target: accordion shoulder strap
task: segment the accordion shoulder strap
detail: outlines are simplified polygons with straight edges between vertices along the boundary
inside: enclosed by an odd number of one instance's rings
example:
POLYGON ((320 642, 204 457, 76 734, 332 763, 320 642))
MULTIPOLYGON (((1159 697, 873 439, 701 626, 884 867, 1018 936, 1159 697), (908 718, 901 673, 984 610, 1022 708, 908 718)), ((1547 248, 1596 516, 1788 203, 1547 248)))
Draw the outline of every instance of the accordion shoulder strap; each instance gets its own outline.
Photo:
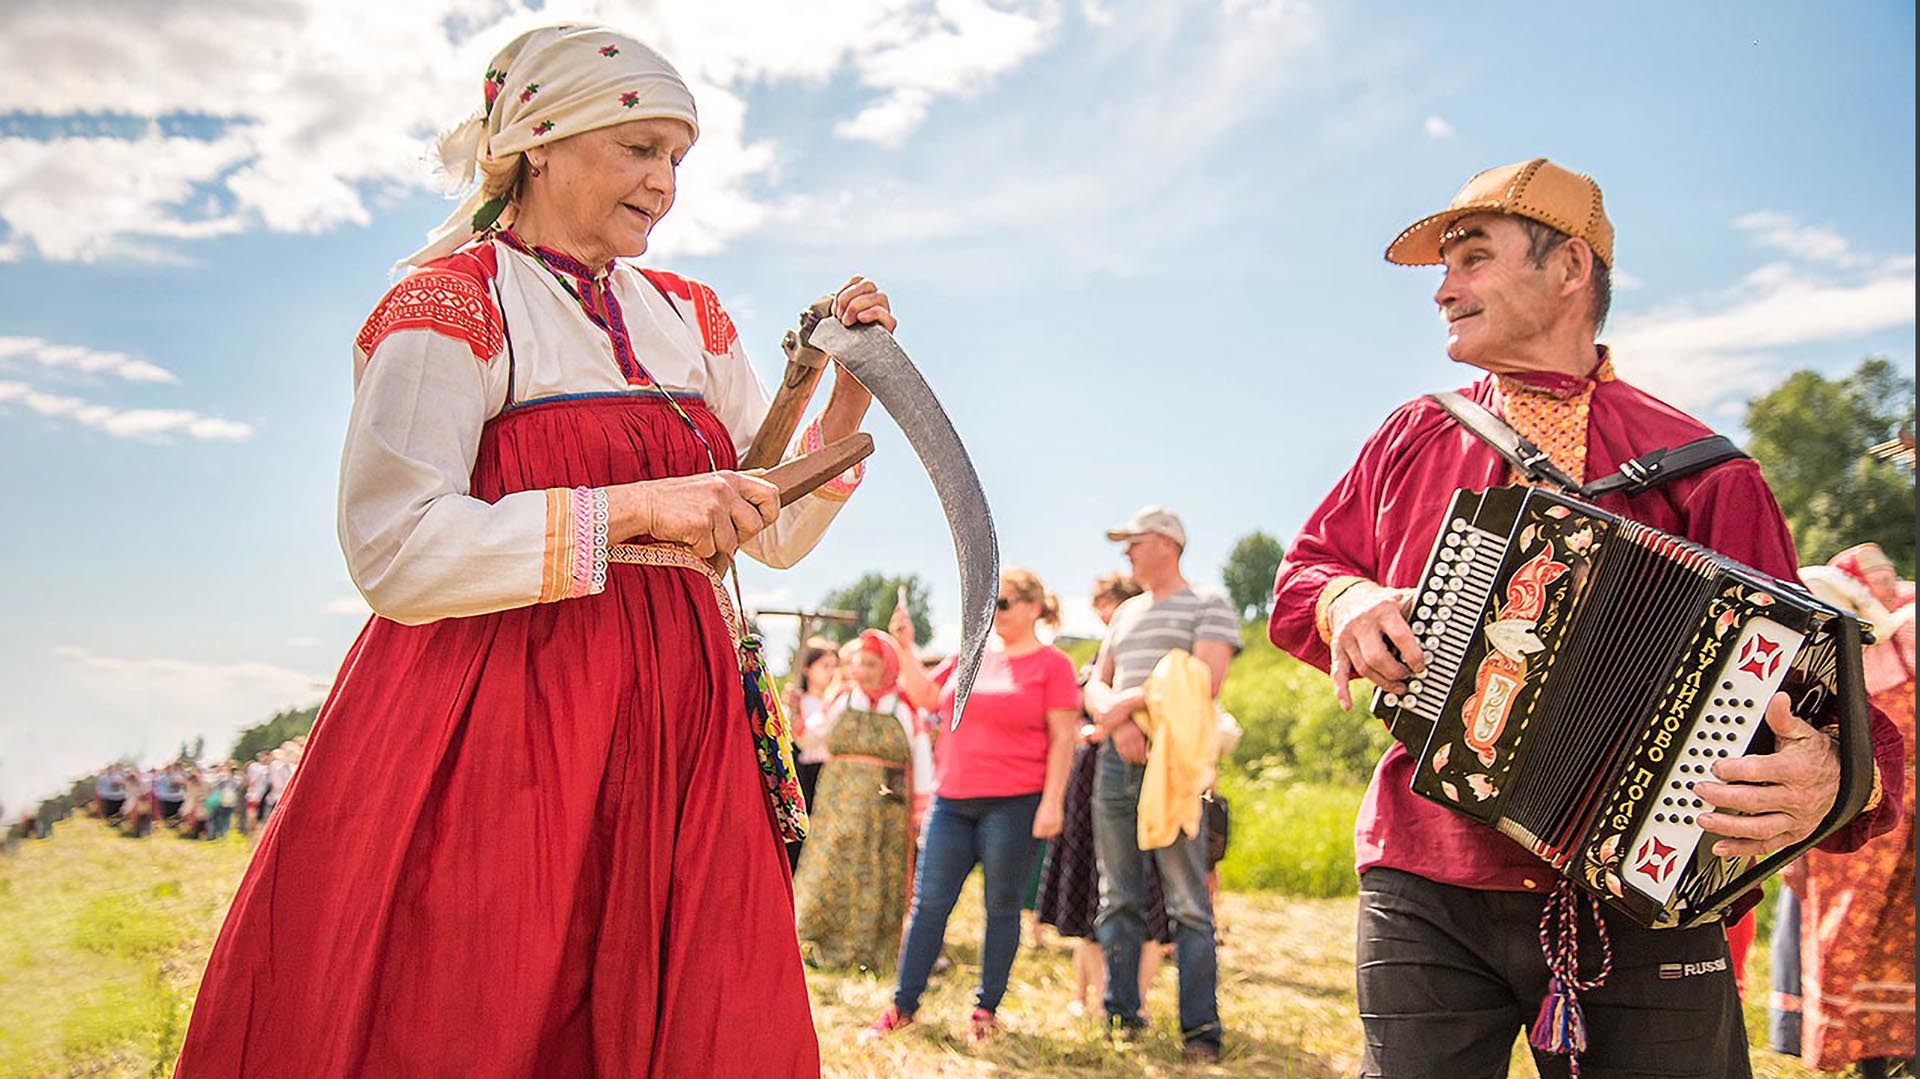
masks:
POLYGON ((1583 493, 1590 498, 1617 492, 1632 496, 1667 482, 1691 475, 1725 462, 1747 456, 1725 436, 1710 435, 1675 448, 1655 450, 1625 463, 1617 473, 1598 479, 1584 488, 1583 493))
POLYGON ((1584 485, 1552 463, 1548 455, 1489 410, 1457 392, 1447 391, 1427 394, 1463 426, 1531 480, 1553 484, 1565 491, 1591 500, 1614 492, 1634 496, 1671 481, 1747 456, 1723 435, 1710 435, 1673 449, 1657 449, 1625 463, 1618 472, 1584 485))
POLYGON ((1579 493, 1581 485, 1578 481, 1554 464, 1546 452, 1522 436, 1504 421, 1484 407, 1457 392, 1445 391, 1427 394, 1464 427, 1534 482, 1550 482, 1568 493, 1579 493))

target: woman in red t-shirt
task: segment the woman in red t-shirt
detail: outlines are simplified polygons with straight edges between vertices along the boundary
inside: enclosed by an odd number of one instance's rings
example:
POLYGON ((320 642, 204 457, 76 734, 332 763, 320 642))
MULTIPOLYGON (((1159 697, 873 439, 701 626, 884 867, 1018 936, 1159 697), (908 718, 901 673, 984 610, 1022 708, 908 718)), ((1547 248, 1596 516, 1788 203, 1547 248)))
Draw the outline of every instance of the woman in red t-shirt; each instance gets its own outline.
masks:
MULTIPOLYGON (((981 954, 981 981, 970 1020, 969 1041, 988 1040, 1001 1029, 995 1016, 1018 947, 1021 899, 1038 843, 1060 832, 1067 774, 1080 715, 1079 691, 1071 658, 1035 636, 1036 623, 1058 624, 1058 601, 1030 571, 1011 567, 1001 574, 994 629, 1001 647, 987 652, 969 700, 964 724, 952 730, 951 658, 928 675, 915 662, 902 663, 900 685, 916 708, 940 711, 940 735, 935 748, 936 794, 926 822, 894 1001, 864 1035, 882 1037, 912 1022, 932 968, 942 946, 947 921, 967 876, 977 863, 983 868, 986 922, 981 954)), ((896 611, 891 628, 904 656, 913 656, 913 628, 904 611, 896 611)))

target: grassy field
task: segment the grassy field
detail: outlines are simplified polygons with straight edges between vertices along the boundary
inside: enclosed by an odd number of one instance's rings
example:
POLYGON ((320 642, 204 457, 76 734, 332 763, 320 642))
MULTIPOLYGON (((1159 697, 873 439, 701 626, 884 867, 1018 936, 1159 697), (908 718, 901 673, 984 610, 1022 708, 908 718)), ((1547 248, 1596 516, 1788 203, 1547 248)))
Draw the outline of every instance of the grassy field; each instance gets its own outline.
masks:
MULTIPOLYGON (((53 840, 22 844, 16 857, 0 860, 0 998, 9 1004, 0 1027, 0 1079, 52 1076, 165 1076, 178 1045, 202 965, 249 851, 243 839, 194 844, 162 834, 143 841, 122 840, 90 820, 64 822, 53 840)), ((936 979, 915 1026, 876 1047, 857 1046, 854 1035, 886 1005, 891 981, 867 975, 812 975, 814 1003, 828 1078, 875 1079, 1003 1076, 1144 1077, 1181 1073, 1174 1017, 1175 971, 1165 967, 1147 1000, 1155 1022, 1150 1038, 1122 1049, 1106 1046, 1093 1019, 1075 1019, 1066 1009, 1072 982, 1067 948, 1056 940, 1022 952, 1001 1015, 1011 1033, 989 1047, 973 1049, 963 1039, 977 965, 978 881, 962 901, 949 941, 953 969, 936 979)), ((1234 891, 1221 901, 1228 940, 1221 953, 1221 1008, 1229 1032, 1227 1059, 1209 1074, 1280 1079, 1328 1079, 1355 1073, 1359 1032, 1352 999, 1352 900, 1234 891)), ((1247 795, 1236 806, 1235 859, 1264 860, 1291 849, 1267 844, 1283 813, 1247 795)), ((1767 958, 1761 947, 1750 965, 1749 1031, 1763 1033, 1767 958)), ((1765 1079, 1815 1076, 1794 1062, 1759 1051, 1755 1073, 1765 1079)), ((1521 1052, 1515 1076, 1535 1074, 1521 1052)), ((1301 795, 1304 806, 1331 801, 1324 795, 1301 795)))

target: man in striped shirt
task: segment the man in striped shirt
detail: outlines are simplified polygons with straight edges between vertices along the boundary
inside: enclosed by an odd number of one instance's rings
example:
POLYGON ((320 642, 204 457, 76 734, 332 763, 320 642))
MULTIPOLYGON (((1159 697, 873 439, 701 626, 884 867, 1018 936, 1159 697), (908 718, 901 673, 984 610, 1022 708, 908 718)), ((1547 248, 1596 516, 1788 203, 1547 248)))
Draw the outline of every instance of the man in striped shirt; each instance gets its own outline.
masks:
POLYGON ((1109 1030, 1130 1037, 1141 1024, 1137 966, 1144 937, 1145 858, 1156 860, 1175 933, 1181 1031, 1187 1060, 1209 1062, 1219 1059, 1221 1034, 1216 995, 1213 907, 1205 884, 1207 841, 1204 814, 1199 835, 1177 837, 1170 846, 1142 853, 1137 842, 1137 813, 1147 756, 1147 740, 1135 718, 1145 707, 1144 682, 1163 656, 1184 648, 1212 670, 1212 693, 1217 699, 1229 661, 1240 646, 1239 622, 1229 600, 1216 592, 1195 590, 1181 573, 1180 560, 1187 536, 1177 514, 1152 505, 1106 535, 1124 544, 1135 580, 1148 591, 1123 603, 1116 612, 1085 695, 1088 709, 1099 729, 1093 804, 1095 845, 1100 866, 1100 906, 1094 929, 1108 961, 1106 1007, 1109 1030))

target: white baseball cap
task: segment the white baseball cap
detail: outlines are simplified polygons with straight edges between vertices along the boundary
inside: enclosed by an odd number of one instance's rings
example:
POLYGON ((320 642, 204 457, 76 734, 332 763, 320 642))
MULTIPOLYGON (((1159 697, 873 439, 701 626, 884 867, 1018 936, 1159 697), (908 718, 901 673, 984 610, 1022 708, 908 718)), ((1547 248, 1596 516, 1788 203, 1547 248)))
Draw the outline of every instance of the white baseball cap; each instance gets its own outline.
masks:
POLYGON ((1158 534, 1166 536, 1183 548, 1187 542, 1186 532, 1180 518, 1172 511, 1162 506, 1152 505, 1140 509, 1128 522, 1107 530, 1106 535, 1110 541, 1125 541, 1146 534, 1158 534))

